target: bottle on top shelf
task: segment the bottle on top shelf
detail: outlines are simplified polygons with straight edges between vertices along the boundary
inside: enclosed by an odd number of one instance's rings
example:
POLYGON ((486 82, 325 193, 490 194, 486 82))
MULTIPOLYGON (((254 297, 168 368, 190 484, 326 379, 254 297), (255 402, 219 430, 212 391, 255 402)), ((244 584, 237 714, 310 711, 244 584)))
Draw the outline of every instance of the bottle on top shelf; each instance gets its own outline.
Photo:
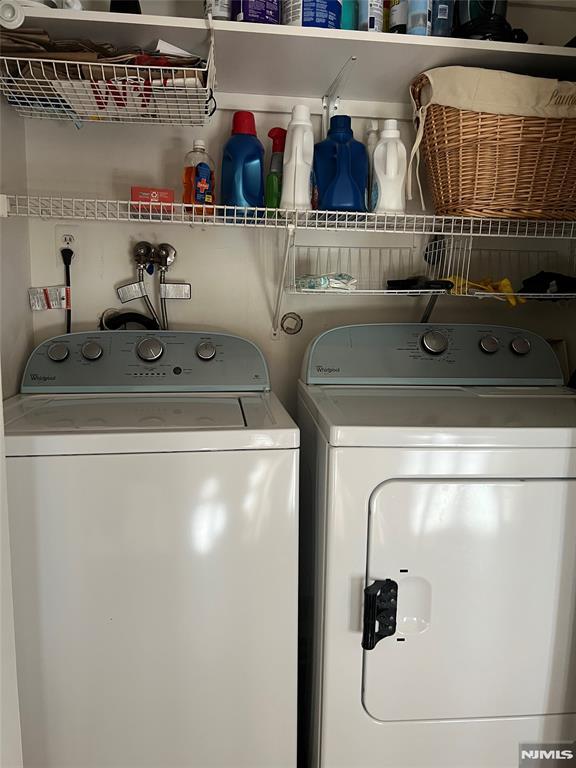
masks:
POLYGON ((432 11, 432 36, 446 36, 448 37, 452 35, 454 19, 454 0, 433 0, 432 11))
POLYGON ((408 0, 390 0, 389 25, 389 31, 392 33, 406 33, 407 29, 408 4, 408 0))
POLYGON ((326 28, 331 29, 340 29, 342 18, 342 0, 282 0, 282 24, 289 25, 326 28))
POLYGON ((358 29, 363 31, 378 32, 383 32, 383 27, 384 7, 383 0, 359 0, 358 29))
POLYGON ((193 148, 186 156, 183 177, 183 204, 197 206, 207 213, 212 213, 215 200, 215 187, 214 164, 206 150, 205 142, 197 138, 193 143, 193 148))
POLYGON ((390 26, 390 0, 383 0, 383 25, 382 32, 389 32, 390 26))
POLYGON ((224 20, 231 20, 231 0, 204 0, 205 11, 205 15, 211 14, 213 19, 224 20))
POLYGON ((232 20, 245 22, 272 24, 280 24, 280 0, 232 0, 231 13, 232 20))
POLYGON ((342 0, 341 25, 341 29, 354 30, 358 29, 358 0, 342 0))
POLYGON ((431 35, 432 21, 432 0, 408 0, 407 19, 407 34, 426 36, 431 35))

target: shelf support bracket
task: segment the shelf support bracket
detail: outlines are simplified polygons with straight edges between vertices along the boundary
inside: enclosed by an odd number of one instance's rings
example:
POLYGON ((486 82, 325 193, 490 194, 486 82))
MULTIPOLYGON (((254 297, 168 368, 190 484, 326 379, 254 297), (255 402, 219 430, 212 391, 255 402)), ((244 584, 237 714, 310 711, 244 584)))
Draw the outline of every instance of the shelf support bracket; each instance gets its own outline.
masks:
POLYGON ((0 194, 0 218, 4 218, 8 217, 8 196, 5 194, 0 194))
POLYGON ((286 233, 282 266, 277 288, 275 305, 272 323, 272 333, 274 337, 278 336, 278 331, 280 323, 280 316, 283 296, 285 291, 286 279, 291 248, 293 247, 295 238, 296 229, 294 224, 289 224, 287 228, 286 233))
POLYGON ((331 117, 338 111, 340 99, 342 93, 347 83, 352 69, 357 60, 357 56, 351 56, 346 62, 328 89, 322 100, 322 120, 323 138, 327 136, 331 117))

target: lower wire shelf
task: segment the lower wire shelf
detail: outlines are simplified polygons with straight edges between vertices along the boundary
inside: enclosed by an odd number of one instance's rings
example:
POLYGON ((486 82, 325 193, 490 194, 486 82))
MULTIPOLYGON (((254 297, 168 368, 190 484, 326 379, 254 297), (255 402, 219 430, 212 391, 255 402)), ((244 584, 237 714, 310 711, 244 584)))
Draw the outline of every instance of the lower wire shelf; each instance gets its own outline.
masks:
POLYGON ((289 293, 310 295, 327 294, 345 296, 379 295, 388 296, 422 296, 445 295, 504 301, 514 305, 530 300, 566 300, 576 298, 576 253, 574 248, 564 253, 556 250, 519 250, 473 247, 473 238, 434 238, 424 247, 362 248, 292 245, 286 287, 289 293))

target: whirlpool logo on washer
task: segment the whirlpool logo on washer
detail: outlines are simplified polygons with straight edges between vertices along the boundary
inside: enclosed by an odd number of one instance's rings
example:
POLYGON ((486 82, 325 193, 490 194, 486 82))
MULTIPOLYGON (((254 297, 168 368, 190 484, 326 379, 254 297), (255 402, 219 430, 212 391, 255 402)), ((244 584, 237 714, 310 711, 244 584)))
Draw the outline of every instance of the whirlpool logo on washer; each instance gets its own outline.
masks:
POLYGON ((316 372, 321 375, 336 373, 340 373, 341 368, 337 367, 326 366, 320 365, 316 365, 316 372))
POLYGON ((57 377, 53 376, 44 375, 36 373, 32 373, 31 372, 30 377, 32 381, 42 382, 55 381, 57 377))
POLYGON ((519 768, 530 768, 531 766, 558 765, 557 761, 573 761, 576 765, 576 741, 568 744, 564 743, 535 743, 521 744, 519 748, 519 768))

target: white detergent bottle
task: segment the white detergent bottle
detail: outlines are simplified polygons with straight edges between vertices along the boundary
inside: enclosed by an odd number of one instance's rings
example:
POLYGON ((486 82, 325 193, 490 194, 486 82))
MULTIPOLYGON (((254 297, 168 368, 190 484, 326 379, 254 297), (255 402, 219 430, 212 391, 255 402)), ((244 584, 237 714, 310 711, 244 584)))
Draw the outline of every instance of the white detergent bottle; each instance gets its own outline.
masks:
POLYGON ((372 198, 372 208, 375 213, 404 213, 406 197, 405 192, 407 168, 407 156, 406 149, 400 138, 400 133, 395 119, 384 120, 384 129, 380 135, 380 140, 374 152, 373 167, 372 198))
POLYGON ((314 148, 314 140, 312 124, 308 107, 304 105, 295 105, 292 111, 292 117, 288 126, 284 153, 281 200, 280 208, 307 210, 311 208, 311 178, 314 148))
POLYGON ((367 209, 371 211, 371 193, 373 181, 373 160, 374 152, 379 140, 379 131, 378 120, 371 119, 367 121, 365 130, 366 140, 365 139, 369 162, 369 169, 367 201, 367 209))

